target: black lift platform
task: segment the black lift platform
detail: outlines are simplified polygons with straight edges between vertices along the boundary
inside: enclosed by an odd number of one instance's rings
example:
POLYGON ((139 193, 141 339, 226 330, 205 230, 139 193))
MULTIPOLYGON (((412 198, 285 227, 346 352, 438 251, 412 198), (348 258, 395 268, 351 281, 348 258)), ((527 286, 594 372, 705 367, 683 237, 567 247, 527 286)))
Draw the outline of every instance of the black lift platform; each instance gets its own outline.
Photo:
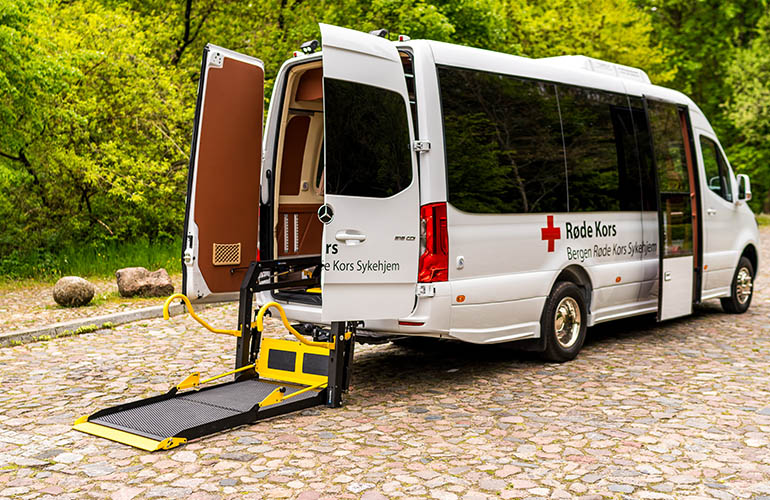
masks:
MULTIPOLYGON (((348 389, 355 329, 355 323, 333 323, 330 332, 316 331, 317 340, 308 340, 290 325, 281 306, 274 302, 264 305, 256 315, 256 328, 250 327, 253 294, 263 288, 278 289, 275 281, 259 285, 257 278, 263 268, 285 270, 286 265, 269 261, 263 265, 252 263, 241 287, 238 331, 220 330, 212 328, 194 314, 188 299, 179 293, 166 301, 166 309, 174 298, 183 299, 193 317, 211 331, 238 336, 236 369, 202 381, 195 372, 165 394, 108 408, 76 420, 74 429, 150 451, 174 448, 191 440, 264 419, 324 404, 330 407, 342 406, 342 393, 348 389), (272 308, 277 309, 286 328, 297 338, 299 342, 262 337, 265 313, 272 308), (230 375, 235 375, 235 380, 203 388, 199 386, 230 375)), ((292 288, 304 284, 315 285, 318 281, 311 279, 291 281, 292 288)), ((296 265, 307 264, 297 261, 296 265)))

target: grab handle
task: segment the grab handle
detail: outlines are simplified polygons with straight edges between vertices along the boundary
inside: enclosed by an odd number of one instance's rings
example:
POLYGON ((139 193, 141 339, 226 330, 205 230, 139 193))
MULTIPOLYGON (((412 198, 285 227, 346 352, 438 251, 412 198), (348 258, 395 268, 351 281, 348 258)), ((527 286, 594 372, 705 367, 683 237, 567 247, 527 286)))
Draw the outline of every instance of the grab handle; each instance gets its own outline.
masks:
POLYGON ((284 310, 282 306, 275 302, 269 302, 260 308, 256 318, 257 326, 257 330, 261 333, 264 328, 263 319, 265 314, 269 308, 273 307, 277 308, 280 314, 284 327, 290 332, 302 343, 308 346, 315 347, 320 347, 332 350, 335 349, 335 342, 320 342, 308 340, 290 325, 287 318, 284 310))
POLYGON ((166 301, 163 308, 163 316, 165 320, 169 320, 169 307, 172 301, 177 298, 182 299, 186 306, 188 312, 193 319, 194 319, 204 327, 214 333, 231 335, 237 337, 241 337, 241 332, 236 330, 219 329, 211 326, 195 313, 189 300, 184 294, 178 293, 170 296, 166 301))
POLYGON ((335 235, 335 239, 338 241, 343 242, 347 245, 357 245, 363 243, 366 239, 366 235, 354 230, 344 230, 338 231, 335 235))

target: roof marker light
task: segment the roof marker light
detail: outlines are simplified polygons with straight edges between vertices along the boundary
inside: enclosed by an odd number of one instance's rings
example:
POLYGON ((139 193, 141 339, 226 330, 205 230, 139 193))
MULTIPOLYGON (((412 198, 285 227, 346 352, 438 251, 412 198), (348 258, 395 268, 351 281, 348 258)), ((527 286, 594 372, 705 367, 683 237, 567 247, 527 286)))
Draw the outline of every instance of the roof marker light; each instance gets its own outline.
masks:
POLYGON ((371 31, 370 30, 369 34, 384 38, 386 38, 389 33, 390 32, 386 29, 379 29, 371 31))
POLYGON ((403 42, 410 41, 411 39, 409 36, 405 35, 398 35, 398 40, 399 42, 403 42))
POLYGON ((310 54, 316 51, 320 45, 318 40, 312 39, 314 40, 307 41, 300 45, 300 50, 305 54, 310 54))

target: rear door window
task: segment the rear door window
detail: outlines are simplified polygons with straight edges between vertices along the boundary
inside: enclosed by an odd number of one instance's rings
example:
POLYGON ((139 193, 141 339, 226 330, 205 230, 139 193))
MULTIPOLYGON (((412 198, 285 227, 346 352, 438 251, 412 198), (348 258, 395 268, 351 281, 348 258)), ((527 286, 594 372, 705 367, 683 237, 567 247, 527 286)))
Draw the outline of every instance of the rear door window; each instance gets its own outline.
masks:
POLYGON ((325 169, 327 194, 380 198, 393 196, 408 187, 412 181, 411 147, 407 111, 403 97, 399 93, 369 85, 324 77, 325 123, 325 169))

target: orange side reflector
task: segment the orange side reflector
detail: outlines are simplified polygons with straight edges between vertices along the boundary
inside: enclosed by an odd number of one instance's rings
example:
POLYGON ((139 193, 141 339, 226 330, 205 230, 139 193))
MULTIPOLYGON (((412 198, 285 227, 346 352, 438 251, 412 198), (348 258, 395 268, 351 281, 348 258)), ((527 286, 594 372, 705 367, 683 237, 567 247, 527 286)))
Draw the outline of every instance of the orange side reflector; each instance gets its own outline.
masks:
POLYGON ((466 298, 465 295, 459 295, 456 297, 456 301, 459 303, 460 303, 464 302, 466 298))

